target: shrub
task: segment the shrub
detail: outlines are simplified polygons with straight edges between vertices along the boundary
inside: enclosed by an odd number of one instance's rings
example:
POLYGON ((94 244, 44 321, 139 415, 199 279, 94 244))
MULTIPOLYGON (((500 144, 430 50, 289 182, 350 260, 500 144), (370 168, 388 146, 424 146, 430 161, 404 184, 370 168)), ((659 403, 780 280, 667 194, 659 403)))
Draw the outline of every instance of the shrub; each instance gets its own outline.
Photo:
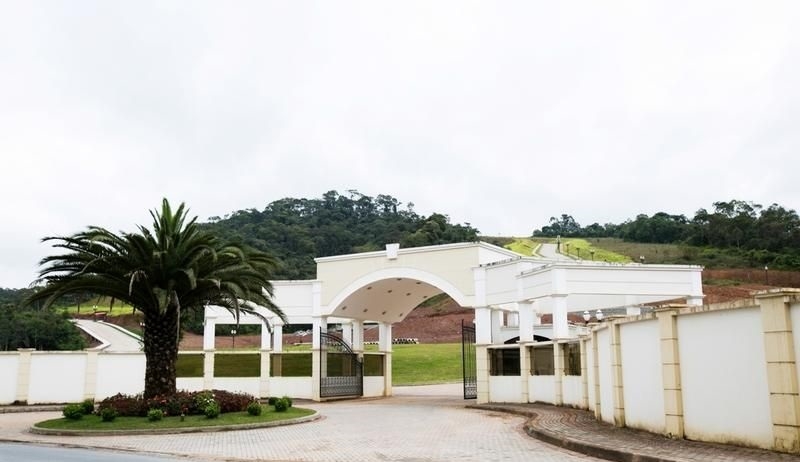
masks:
POLYGON ((160 409, 150 409, 147 413, 147 419, 152 422, 159 421, 163 419, 164 415, 163 411, 160 409))
POLYGON ((100 408, 98 412, 103 422, 111 422, 115 420, 119 413, 112 407, 104 407, 100 408))
POLYGON ((286 401, 289 408, 291 408, 293 404, 293 401, 291 397, 287 396, 283 396, 282 399, 286 401))
POLYGON ((254 401, 249 404, 248 403, 247 410, 248 414, 252 416, 258 416, 262 414, 262 407, 260 403, 256 401, 254 401))
POLYGON ((276 412, 283 412, 287 411, 290 406, 288 401, 284 398, 281 398, 276 401, 274 406, 276 412))
POLYGON ((237 412, 245 411, 249 403, 255 400, 254 396, 244 393, 237 393, 221 390, 212 390, 213 392, 214 399, 219 405, 222 413, 237 412))
POLYGON ((215 395, 210 391, 203 391, 196 394, 193 399, 195 407, 203 413, 208 405, 215 402, 215 395))
POLYGON ((86 399, 80 404, 82 408, 84 416, 85 415, 89 415, 94 413, 94 401, 91 399, 86 399))
POLYGON ((99 407, 112 407, 117 411, 119 416, 133 417, 137 416, 142 417, 146 416, 148 411, 150 408, 142 397, 141 395, 128 395, 118 394, 102 400, 99 404, 99 407))
POLYGON ((274 406, 277 401, 280 398, 274 397, 269 397, 268 400, 268 404, 272 406, 274 406))
POLYGON ((62 412, 65 418, 72 420, 78 420, 82 418, 84 414, 83 410, 83 406, 80 404, 69 404, 63 408, 62 412))
POLYGON ((220 405, 213 401, 205 407, 204 412, 205 416, 210 419, 217 418, 220 413, 220 405))

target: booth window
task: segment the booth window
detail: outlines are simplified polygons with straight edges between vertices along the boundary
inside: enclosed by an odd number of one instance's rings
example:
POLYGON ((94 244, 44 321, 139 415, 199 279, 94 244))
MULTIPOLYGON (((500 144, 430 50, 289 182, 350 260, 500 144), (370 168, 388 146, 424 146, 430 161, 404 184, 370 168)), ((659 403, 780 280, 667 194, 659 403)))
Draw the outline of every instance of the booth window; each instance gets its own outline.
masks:
POLYGON ((551 345, 546 345, 534 347, 531 347, 531 352, 530 356, 531 362, 531 375, 540 375, 545 376, 554 375, 554 351, 552 343, 551 345))
POLYGON ((513 348, 509 349, 505 348, 499 348, 495 349, 489 349, 490 363, 490 375, 495 376, 520 376, 520 352, 518 348, 513 348))
POLYGON ((564 363, 564 374, 570 376, 581 376, 581 364, 580 343, 568 343, 563 345, 564 363))

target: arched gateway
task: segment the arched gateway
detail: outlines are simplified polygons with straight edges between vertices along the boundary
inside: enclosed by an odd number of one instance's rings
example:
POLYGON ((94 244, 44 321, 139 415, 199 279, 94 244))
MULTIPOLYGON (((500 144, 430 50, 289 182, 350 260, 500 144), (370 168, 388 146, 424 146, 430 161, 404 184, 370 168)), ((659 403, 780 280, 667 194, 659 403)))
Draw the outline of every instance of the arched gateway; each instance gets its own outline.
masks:
MULTIPOLYGON (((401 321, 426 298, 445 292, 462 306, 475 309, 475 364, 478 402, 503 401, 528 402, 528 387, 520 383, 492 393, 492 376, 501 375, 504 364, 517 364, 517 376, 534 374, 529 356, 535 335, 545 330, 553 345, 566 343, 587 332, 586 328, 568 323, 568 313, 611 308, 635 308, 647 303, 686 298, 688 304, 702 304, 701 266, 618 264, 583 260, 553 260, 526 256, 482 242, 400 249, 398 244, 388 244, 385 251, 317 258, 317 279, 307 281, 273 281, 275 303, 284 310, 291 324, 313 324, 310 376, 286 376, 290 374, 275 373, 288 368, 285 360, 289 353, 282 352, 282 323, 265 310, 274 327, 273 334, 262 328, 261 375, 257 393, 262 396, 292 395, 299 398, 324 399, 335 395, 391 396, 392 324, 401 321), (379 331, 378 352, 364 352, 363 332, 366 325, 376 325, 379 331), (342 336, 327 335, 329 325, 341 325, 342 336), (351 385, 346 381, 361 380, 361 365, 371 370, 363 378, 363 382, 351 385), (541 315, 552 314, 552 325, 541 326, 541 315), (519 341, 509 344, 505 342, 518 336, 519 341), (336 369, 336 381, 328 371, 336 369)), ((214 325, 236 322, 224 308, 206 307, 204 348, 206 350, 206 385, 213 385, 214 325)), ((563 365, 562 348, 550 348, 553 363, 563 365)), ((258 318, 242 316, 241 323, 259 323, 258 318)))

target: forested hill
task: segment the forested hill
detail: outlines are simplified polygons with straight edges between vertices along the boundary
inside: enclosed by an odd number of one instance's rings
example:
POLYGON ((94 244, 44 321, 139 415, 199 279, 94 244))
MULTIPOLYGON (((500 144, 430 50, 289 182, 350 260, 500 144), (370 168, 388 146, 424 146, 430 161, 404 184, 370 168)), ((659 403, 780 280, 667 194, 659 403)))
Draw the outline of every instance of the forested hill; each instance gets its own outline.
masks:
POLYGON ((800 269, 800 218, 796 211, 776 204, 767 207, 748 201, 733 200, 714 202, 711 211, 701 207, 692 218, 661 212, 650 216, 643 214, 619 224, 609 223, 602 225, 596 223, 583 227, 571 215, 563 214, 559 217, 551 217, 549 225, 533 231, 533 236, 550 237, 558 236, 591 238, 614 237, 630 242, 646 243, 679 244, 710 250, 715 249, 740 259, 750 265, 768 265, 783 269, 800 269))
POLYGON ((275 279, 306 279, 315 277, 315 257, 371 251, 384 249, 386 243, 399 242, 402 247, 415 247, 477 240, 478 231, 469 224, 451 224, 447 215, 434 213, 427 217, 418 215, 413 209, 413 203, 404 204, 390 195, 367 196, 353 190, 341 195, 336 191, 329 191, 317 199, 284 198, 270 203, 261 211, 254 209, 238 211, 224 217, 211 217, 203 226, 228 239, 234 239, 270 253, 282 262, 275 279))

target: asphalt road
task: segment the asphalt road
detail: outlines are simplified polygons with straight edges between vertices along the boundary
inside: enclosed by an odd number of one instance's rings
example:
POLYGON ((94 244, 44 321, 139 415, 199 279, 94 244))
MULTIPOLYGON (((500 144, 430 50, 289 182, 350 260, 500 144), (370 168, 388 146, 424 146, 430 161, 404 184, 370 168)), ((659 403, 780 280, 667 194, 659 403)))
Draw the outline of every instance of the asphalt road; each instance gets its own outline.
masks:
POLYGON ((26 444, 0 443, 0 462, 165 462, 170 461, 174 462, 179 460, 171 457, 164 457, 142 456, 122 452, 56 447, 37 446, 26 444))
POLYGON ((113 352, 140 352, 142 346, 139 340, 132 336, 121 331, 121 328, 116 328, 103 323, 87 320, 75 320, 79 327, 100 341, 110 344, 104 351, 113 352))

